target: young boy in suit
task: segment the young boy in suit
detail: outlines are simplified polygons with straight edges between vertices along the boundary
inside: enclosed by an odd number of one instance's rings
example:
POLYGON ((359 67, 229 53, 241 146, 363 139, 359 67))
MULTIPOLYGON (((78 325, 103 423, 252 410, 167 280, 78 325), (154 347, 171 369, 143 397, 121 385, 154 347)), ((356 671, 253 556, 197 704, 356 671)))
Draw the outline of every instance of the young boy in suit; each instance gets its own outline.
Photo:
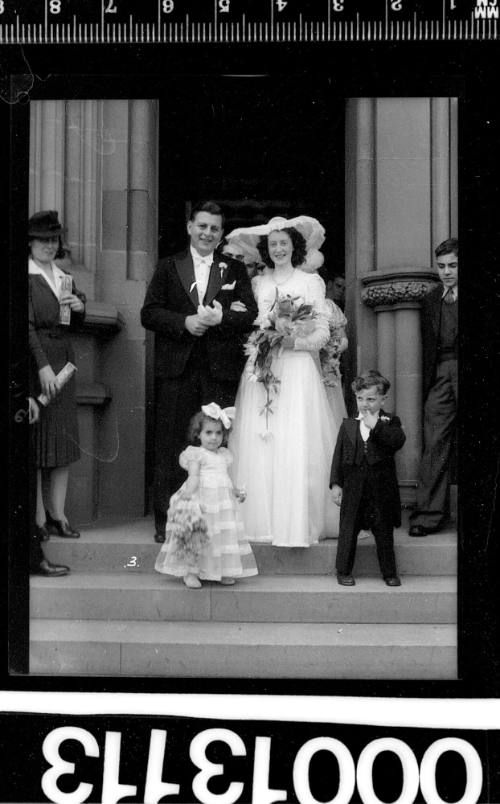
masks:
POLYGON ((352 573, 358 536, 360 529, 371 529, 375 539, 379 564, 385 583, 389 586, 401 586, 397 572, 394 552, 393 529, 401 524, 401 506, 394 459, 395 452, 401 448, 406 440, 399 417, 384 412, 382 407, 391 383, 376 371, 372 370, 363 373, 355 379, 351 386, 356 396, 358 415, 356 419, 344 419, 339 432, 332 462, 330 482, 334 501, 340 508, 340 529, 338 543, 336 565, 338 583, 347 586, 356 585, 352 573))

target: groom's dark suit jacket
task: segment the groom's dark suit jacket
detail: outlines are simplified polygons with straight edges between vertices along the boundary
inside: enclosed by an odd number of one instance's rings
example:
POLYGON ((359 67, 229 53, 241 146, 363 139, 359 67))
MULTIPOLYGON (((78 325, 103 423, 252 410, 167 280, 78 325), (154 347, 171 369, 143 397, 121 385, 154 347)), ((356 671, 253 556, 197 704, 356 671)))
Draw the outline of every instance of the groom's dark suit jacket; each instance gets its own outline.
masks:
POLYGON ((243 346, 247 334, 257 315, 257 310, 246 268, 241 262, 214 254, 204 304, 211 304, 216 299, 223 307, 223 317, 221 325, 208 328, 205 334, 199 338, 188 332, 184 326, 185 317, 196 313, 199 302, 191 253, 188 249, 160 261, 147 291, 141 314, 141 322, 144 327, 155 332, 155 373, 158 378, 173 378, 181 375, 193 350, 202 344, 205 349, 209 369, 214 379, 224 382, 233 381, 237 384, 245 361, 243 346), (230 304, 237 300, 242 301, 248 310, 244 313, 231 311, 230 304))
POLYGON ((339 432, 332 462, 330 482, 330 488, 335 484, 343 489, 340 525, 342 531, 349 531, 353 529, 358 517, 367 472, 370 472, 370 487, 374 502, 387 526, 398 527, 401 523, 401 506, 394 459, 395 452, 402 447, 405 441, 405 435, 398 417, 380 410, 379 420, 371 432, 366 444, 366 452, 360 432, 359 419, 344 419, 339 432))

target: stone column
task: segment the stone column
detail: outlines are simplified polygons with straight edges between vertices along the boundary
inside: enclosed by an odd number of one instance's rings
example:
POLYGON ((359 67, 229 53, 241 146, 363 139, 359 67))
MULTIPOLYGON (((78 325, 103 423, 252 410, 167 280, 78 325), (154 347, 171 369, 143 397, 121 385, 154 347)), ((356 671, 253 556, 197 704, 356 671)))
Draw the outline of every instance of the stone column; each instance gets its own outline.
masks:
POLYGON ((384 272, 379 271, 368 274, 363 279, 362 302, 375 313, 378 329, 379 371, 391 381, 392 385, 387 404, 388 410, 395 410, 401 417, 407 438, 404 449, 397 453, 396 458, 403 505, 413 502, 419 467, 422 420, 421 369, 421 346, 419 316, 420 301, 436 281, 434 271, 404 268, 398 271, 384 272))
POLYGON ((450 236, 451 211, 450 188, 450 100, 446 98, 431 98, 431 189, 432 208, 431 223, 431 250, 430 259, 432 265, 433 257, 433 250, 435 246, 450 236))
MULTIPOLYGON (((56 209, 65 228, 63 240, 71 248, 71 258, 63 261, 60 266, 72 274, 79 289, 86 293, 88 300, 94 299, 95 244, 97 231, 96 211, 98 207, 96 186, 97 164, 95 137, 95 119, 98 101, 57 101, 32 101, 30 124, 30 176, 29 203, 30 213, 42 209, 56 209)), ((77 524, 91 521, 94 513, 94 492, 96 477, 97 430, 95 413, 92 404, 82 404, 80 389, 95 383, 98 369, 98 356, 95 341, 87 335, 72 333, 72 340, 75 350, 75 361, 78 368, 77 387, 79 433, 82 458, 71 467, 66 506, 67 515, 77 524)))
MULTIPOLYGON (((346 114, 346 165, 345 169, 346 187, 346 315, 348 322, 349 347, 344 360, 347 385, 361 369, 372 364, 376 357, 377 332, 374 317, 363 305, 360 298, 360 276, 376 269, 375 188, 375 98, 354 98, 347 101, 346 114)), ((353 400, 348 396, 345 402, 350 406, 353 400)))
POLYGON ((148 277, 150 265, 151 237, 155 227, 152 226, 156 209, 156 177, 153 172, 156 167, 156 145, 157 139, 155 111, 148 100, 131 100, 129 107, 129 169, 128 202, 127 253, 127 275, 128 279, 143 280, 148 277))
POLYGON ((113 392, 112 402, 102 414, 100 424, 100 443, 103 460, 99 466, 99 492, 98 509, 101 517, 121 515, 135 518, 144 514, 145 488, 146 334, 140 323, 140 311, 146 291, 146 284, 153 272, 157 257, 157 189, 158 171, 157 102, 153 100, 124 100, 103 100, 102 115, 103 140, 108 146, 101 159, 102 228, 98 259, 99 265, 97 286, 100 300, 117 306, 125 325, 100 354, 101 370, 113 392))
POLYGON ((100 170, 101 140, 99 135, 100 101, 85 100, 83 101, 68 101, 66 105, 66 143, 65 176, 67 243, 71 249, 73 261, 85 267, 87 274, 87 283, 86 292, 95 295, 94 280, 97 267, 97 240, 100 209, 100 170))
POLYGON ((30 176, 29 199, 29 216, 37 211, 49 209, 57 210, 61 221, 65 222, 64 167, 65 135, 65 100, 51 100, 49 101, 35 101, 31 103, 30 112, 30 176))

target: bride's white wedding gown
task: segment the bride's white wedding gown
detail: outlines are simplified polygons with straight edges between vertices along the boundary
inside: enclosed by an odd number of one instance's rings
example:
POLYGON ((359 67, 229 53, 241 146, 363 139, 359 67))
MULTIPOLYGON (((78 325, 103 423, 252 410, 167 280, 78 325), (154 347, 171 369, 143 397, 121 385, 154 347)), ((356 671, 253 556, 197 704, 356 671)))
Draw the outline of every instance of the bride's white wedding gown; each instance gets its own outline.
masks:
MULTIPOLYGON (((267 423, 263 410, 266 400, 264 384, 250 380, 247 370, 243 373, 236 400, 236 418, 229 445, 234 457, 233 477, 236 486, 246 488, 247 497, 241 508, 247 539, 257 542, 270 542, 275 546, 306 547, 325 537, 338 535, 339 508, 333 503, 329 489, 330 466, 337 434, 342 418, 346 414, 341 389, 334 393, 335 417, 329 404, 320 370, 319 351, 329 339, 328 310, 325 303, 324 284, 319 276, 295 269, 287 281, 279 285, 279 295, 291 296, 312 304, 317 314, 314 332, 296 341, 296 348, 283 350, 280 357, 273 361, 272 370, 281 380, 267 423)), ((269 311, 275 300, 277 285, 269 274, 255 285, 260 319, 269 311)))

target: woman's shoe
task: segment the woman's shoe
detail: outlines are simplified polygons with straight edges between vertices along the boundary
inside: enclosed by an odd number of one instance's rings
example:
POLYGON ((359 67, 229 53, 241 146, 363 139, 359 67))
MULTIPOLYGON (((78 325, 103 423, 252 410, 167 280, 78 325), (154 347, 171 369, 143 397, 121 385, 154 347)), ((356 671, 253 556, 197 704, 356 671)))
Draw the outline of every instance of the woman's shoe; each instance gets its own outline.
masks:
POLYGON ((201 588, 202 585, 198 577, 192 573, 184 575, 183 580, 184 584, 189 588, 201 588))
POLYGON ((30 575, 41 575, 47 577, 58 577, 68 575, 71 569, 65 565, 56 565, 44 558, 37 566, 30 568, 30 575))
POLYGON ((40 542, 44 542, 49 540, 50 536, 47 527, 47 523, 41 526, 35 525, 35 539, 40 542))
POLYGON ((49 534, 59 536, 65 538, 80 538, 80 532, 72 528, 68 521, 54 519, 48 511, 46 511, 47 521, 47 527, 49 534))
POLYGON ((220 581, 221 584, 224 585, 234 585, 235 583, 235 579, 231 577, 222 577, 220 581))

